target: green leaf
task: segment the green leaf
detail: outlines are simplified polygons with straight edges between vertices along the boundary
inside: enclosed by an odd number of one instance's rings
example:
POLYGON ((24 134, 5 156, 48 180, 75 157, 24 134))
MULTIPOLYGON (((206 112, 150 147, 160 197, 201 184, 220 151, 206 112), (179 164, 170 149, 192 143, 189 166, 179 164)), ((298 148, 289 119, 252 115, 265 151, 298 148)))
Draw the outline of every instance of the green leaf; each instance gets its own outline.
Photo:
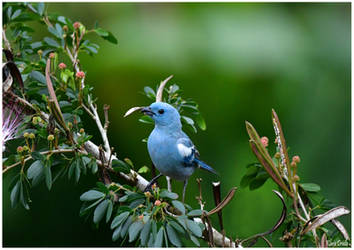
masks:
POLYGON ((193 119, 192 119, 189 117, 185 116, 181 116, 182 121, 184 121, 187 125, 191 126, 191 127, 195 133, 197 132, 196 128, 195 128, 193 119))
POLYGON ((102 37, 104 39, 114 44, 118 44, 118 42, 115 36, 110 32, 108 32, 108 36, 102 37))
POLYGON ((126 195, 122 196, 120 199, 119 197, 119 202, 126 202, 128 200, 129 196, 130 195, 126 195))
POLYGON ((96 208, 94 212, 93 222, 95 223, 99 223, 102 219, 106 212, 108 205, 108 200, 106 199, 100 203, 96 208))
POLYGON ((305 191, 312 192, 319 192, 321 189, 319 185, 314 183, 299 183, 299 184, 305 191))
POLYGON ((181 242, 177 234, 173 228, 168 224, 167 223, 166 229, 168 237, 170 241, 173 245, 177 247, 181 247, 181 242))
POLYGON ((105 194, 101 192, 94 190, 90 190, 86 192, 81 195, 80 198, 81 201, 89 201, 96 200, 105 196, 105 194))
POLYGON ((204 119, 200 114, 196 117, 196 121, 198 125, 201 130, 206 130, 206 124, 204 119))
POLYGON ((21 14, 22 10, 21 9, 17 9, 12 15, 11 18, 12 20, 16 18, 21 14))
POLYGON ((183 226, 184 229, 187 229, 186 222, 186 218, 188 217, 184 216, 180 216, 176 217, 176 218, 179 224, 183 226))
POLYGON ((154 247, 162 247, 163 237, 163 229, 164 231, 163 227, 161 227, 157 234, 156 239, 154 245, 154 247))
POLYGON ((106 216, 106 222, 107 224, 110 219, 113 211, 113 204, 111 200, 108 200, 108 206, 106 216))
POLYGON ((46 184, 48 189, 50 190, 52 186, 52 176, 50 163, 47 161, 44 166, 44 172, 46 184))
POLYGON ((93 203, 84 209, 83 212, 87 211, 96 206, 105 198, 103 197, 97 200, 93 203))
POLYGON ((168 222, 170 223, 169 224, 175 229, 179 232, 183 234, 185 233, 185 232, 184 228, 183 228, 176 222, 172 220, 168 222))
POLYGON ((10 6, 9 8, 8 6, 7 13, 8 19, 11 19, 12 13, 12 6, 10 6))
POLYGON ((269 177, 268 173, 264 172, 262 173, 257 175, 256 178, 255 178, 250 181, 249 188, 250 190, 254 190, 261 187, 267 180, 269 177))
POLYGON ((142 166, 144 167, 141 167, 138 171, 139 174, 143 174, 148 172, 149 170, 150 169, 146 166, 142 166))
POLYGON ((128 212, 124 212, 120 214, 114 218, 111 224, 111 229, 118 227, 129 215, 131 213, 127 211, 128 212))
POLYGON ((30 179, 32 179, 32 185, 35 186, 37 185, 43 176, 43 173, 44 167, 41 161, 39 160, 35 160, 30 166, 27 171, 27 177, 30 179))
POLYGON ((61 25, 58 23, 56 23, 55 26, 57 31, 59 35, 60 40, 63 36, 63 31, 61 25))
POLYGON ((66 24, 66 18, 63 16, 59 16, 57 19, 58 21, 64 24, 66 24))
POLYGON ((121 229, 120 235, 122 238, 125 237, 125 236, 128 231, 129 227, 133 221, 133 216, 130 216, 125 222, 123 226, 122 227, 122 231, 121 229))
POLYGON ((132 162, 129 158, 124 158, 124 160, 129 166, 133 168, 134 166, 132 162))
POLYGON ((78 182, 80 178, 81 171, 80 166, 81 161, 80 158, 77 158, 75 162, 76 162, 75 167, 75 181, 78 182))
POLYGON ((171 192, 165 189, 160 192, 160 197, 165 198, 176 199, 178 198, 178 194, 171 192))
POLYGON ((130 173, 130 169, 129 165, 122 161, 117 159, 113 159, 115 160, 112 160, 112 167, 114 171, 118 172, 122 172, 126 174, 130 173))
POLYGON ((41 15, 42 16, 44 12, 44 7, 45 7, 43 2, 39 2, 37 8, 37 10, 40 16, 41 15))
POLYGON ((195 222, 191 220, 186 220, 186 225, 187 227, 195 236, 200 237, 202 236, 202 231, 198 224, 195 222))
POLYGON ((58 38, 61 38, 59 33, 58 32, 53 26, 49 26, 48 29, 49 32, 58 38))
POLYGON ((141 117, 138 121, 144 123, 149 124, 153 124, 154 122, 152 118, 149 116, 145 115, 141 117))
POLYGON ((29 205, 28 207, 27 200, 25 198, 25 194, 24 189, 25 183, 22 183, 21 181, 20 186, 20 200, 22 204, 25 209, 29 210, 29 205))
POLYGON ((131 242, 135 240, 139 234, 144 225, 141 220, 139 220, 135 222, 130 225, 129 230, 129 242, 131 242))
POLYGON ((105 30, 101 28, 97 28, 94 30, 96 33, 96 34, 102 37, 106 37, 109 36, 109 33, 105 30))
POLYGON ((155 92, 151 87, 147 86, 145 88, 144 86, 144 91, 147 96, 148 97, 152 99, 155 99, 156 98, 156 94, 155 92))
POLYGON ((151 248, 154 247, 154 238, 152 233, 150 233, 149 241, 148 242, 147 247, 151 248))
POLYGON ((32 79, 36 80, 44 84, 46 84, 46 80, 45 76, 41 73, 37 71, 32 71, 30 75, 32 79))
POLYGON ((68 173, 68 177, 70 180, 73 175, 77 164, 77 161, 76 163, 77 159, 73 159, 70 165, 68 173))
POLYGON ((104 39, 114 44, 117 44, 118 42, 114 35, 112 33, 101 28, 97 28, 93 31, 95 31, 97 35, 98 35, 104 39))
POLYGON ((98 164, 97 166, 96 160, 92 160, 90 163, 92 174, 93 174, 97 173, 98 169, 98 164))
POLYGON ((251 180, 257 176, 258 171, 262 170, 258 167, 254 165, 248 165, 247 167, 248 169, 245 175, 242 177, 240 185, 242 189, 243 188, 247 187, 250 184, 251 180))
POLYGON ((185 214, 185 208, 182 202, 175 200, 172 201, 173 206, 179 210, 182 214, 185 214))
POLYGON ((146 200, 147 199, 143 198, 141 199, 137 199, 131 202, 129 206, 129 207, 133 209, 134 208, 138 207, 139 205, 144 203, 146 200))
POLYGON ((116 228, 113 233, 112 237, 112 241, 115 241, 119 238, 120 232, 122 228, 121 226, 117 228, 116 228))
POLYGON ((142 246, 146 246, 147 241, 149 234, 150 236, 151 221, 149 220, 144 226, 141 232, 140 236, 141 244, 142 246))
POLYGON ((53 39, 48 37, 45 37, 44 40, 48 45, 54 47, 58 47, 56 48, 60 47, 59 43, 53 39))
POLYGON ((188 124, 192 126, 194 126, 194 122, 193 119, 192 119, 189 117, 185 116, 181 116, 182 119, 188 124))
POLYGON ((190 234, 189 236, 192 241, 196 246, 200 247, 200 244, 197 238, 190 234))
POLYGON ((201 216, 203 212, 202 210, 198 209, 194 210, 193 210, 188 213, 187 216, 201 216))
POLYGON ((14 208, 17 204, 19 200, 20 196, 20 189, 21 181, 19 180, 14 187, 11 192, 10 196, 11 204, 12 208, 14 208))
POLYGON ((164 237, 165 247, 168 248, 169 247, 168 238, 166 231, 166 228, 164 228, 163 233, 164 233, 164 237))
POLYGON ((98 51, 95 47, 91 46, 86 46, 88 45, 84 46, 89 52, 96 54, 98 53, 98 51))

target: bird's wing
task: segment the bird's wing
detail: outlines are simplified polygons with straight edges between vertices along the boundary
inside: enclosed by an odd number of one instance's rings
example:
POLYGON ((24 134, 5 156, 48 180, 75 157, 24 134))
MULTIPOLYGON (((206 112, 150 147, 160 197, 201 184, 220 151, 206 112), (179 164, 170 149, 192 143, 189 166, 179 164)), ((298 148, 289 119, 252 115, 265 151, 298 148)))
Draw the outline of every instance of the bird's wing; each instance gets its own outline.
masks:
POLYGON ((190 142, 187 142, 192 145, 194 147, 195 153, 195 157, 199 158, 200 155, 199 152, 193 143, 190 139, 187 134, 185 134, 182 130, 182 137, 190 142))
POLYGON ((192 164, 192 163, 194 159, 197 155, 196 154, 197 151, 196 151, 195 147, 191 141, 188 137, 183 137, 177 140, 177 149, 179 154, 182 158, 185 163, 188 164, 192 164))

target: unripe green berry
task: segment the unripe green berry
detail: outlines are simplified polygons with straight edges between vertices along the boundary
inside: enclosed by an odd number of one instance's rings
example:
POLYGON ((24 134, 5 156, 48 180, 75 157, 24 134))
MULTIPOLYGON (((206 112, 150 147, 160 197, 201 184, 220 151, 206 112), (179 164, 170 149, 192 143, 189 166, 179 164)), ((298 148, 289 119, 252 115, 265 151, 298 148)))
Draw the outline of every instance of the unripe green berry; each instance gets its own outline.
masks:
POLYGON ((49 136, 48 134, 47 140, 49 141, 53 141, 54 139, 54 135, 50 134, 49 136))
POLYGON ((29 134, 30 133, 26 132, 23 134, 24 138, 28 138, 29 136, 29 134))
POLYGON ((35 138, 35 134, 34 133, 30 133, 29 136, 30 139, 34 139, 35 138))
POLYGON ((29 147, 27 146, 23 146, 23 151, 29 151, 29 147))
POLYGON ((84 133, 85 132, 84 128, 82 128, 78 131, 81 133, 84 133))
POLYGON ((73 126, 74 125, 70 122, 68 122, 68 127, 71 129, 73 126))
POLYGON ((146 192, 144 192, 145 197, 149 198, 153 197, 151 193, 148 191, 146 192))
POLYGON ((35 125, 39 124, 38 123, 38 118, 40 117, 33 117, 32 119, 32 123, 35 125))
POLYGON ((54 131, 55 134, 57 134, 61 131, 57 128, 55 128, 54 131))

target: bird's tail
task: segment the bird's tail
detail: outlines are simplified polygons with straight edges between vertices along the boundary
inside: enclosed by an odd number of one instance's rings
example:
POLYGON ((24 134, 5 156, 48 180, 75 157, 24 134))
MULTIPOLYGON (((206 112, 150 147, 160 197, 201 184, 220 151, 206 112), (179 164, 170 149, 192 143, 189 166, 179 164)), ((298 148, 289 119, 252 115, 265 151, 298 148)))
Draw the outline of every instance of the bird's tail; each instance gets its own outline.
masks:
POLYGON ((211 167, 202 161, 196 158, 195 157, 195 161, 200 167, 200 168, 208 171, 214 174, 218 175, 218 173, 211 167))

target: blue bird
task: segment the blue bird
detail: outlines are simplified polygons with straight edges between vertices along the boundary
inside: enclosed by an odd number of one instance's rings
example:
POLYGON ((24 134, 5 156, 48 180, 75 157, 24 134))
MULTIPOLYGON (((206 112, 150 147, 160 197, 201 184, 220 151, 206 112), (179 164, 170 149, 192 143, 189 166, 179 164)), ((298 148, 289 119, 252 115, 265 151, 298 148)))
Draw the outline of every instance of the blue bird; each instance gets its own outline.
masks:
POLYGON ((156 102, 147 107, 142 108, 140 111, 149 116, 155 121, 155 127, 149 136, 147 144, 150 157, 155 167, 159 170, 160 174, 151 180, 146 190, 150 189, 151 185, 160 177, 163 175, 178 181, 184 181, 183 194, 182 202, 184 202, 185 193, 188 182, 188 179, 193 173, 197 167, 208 171, 217 174, 215 170, 199 159, 199 153, 190 139, 182 130, 182 126, 179 113, 172 105, 162 102, 156 102))

